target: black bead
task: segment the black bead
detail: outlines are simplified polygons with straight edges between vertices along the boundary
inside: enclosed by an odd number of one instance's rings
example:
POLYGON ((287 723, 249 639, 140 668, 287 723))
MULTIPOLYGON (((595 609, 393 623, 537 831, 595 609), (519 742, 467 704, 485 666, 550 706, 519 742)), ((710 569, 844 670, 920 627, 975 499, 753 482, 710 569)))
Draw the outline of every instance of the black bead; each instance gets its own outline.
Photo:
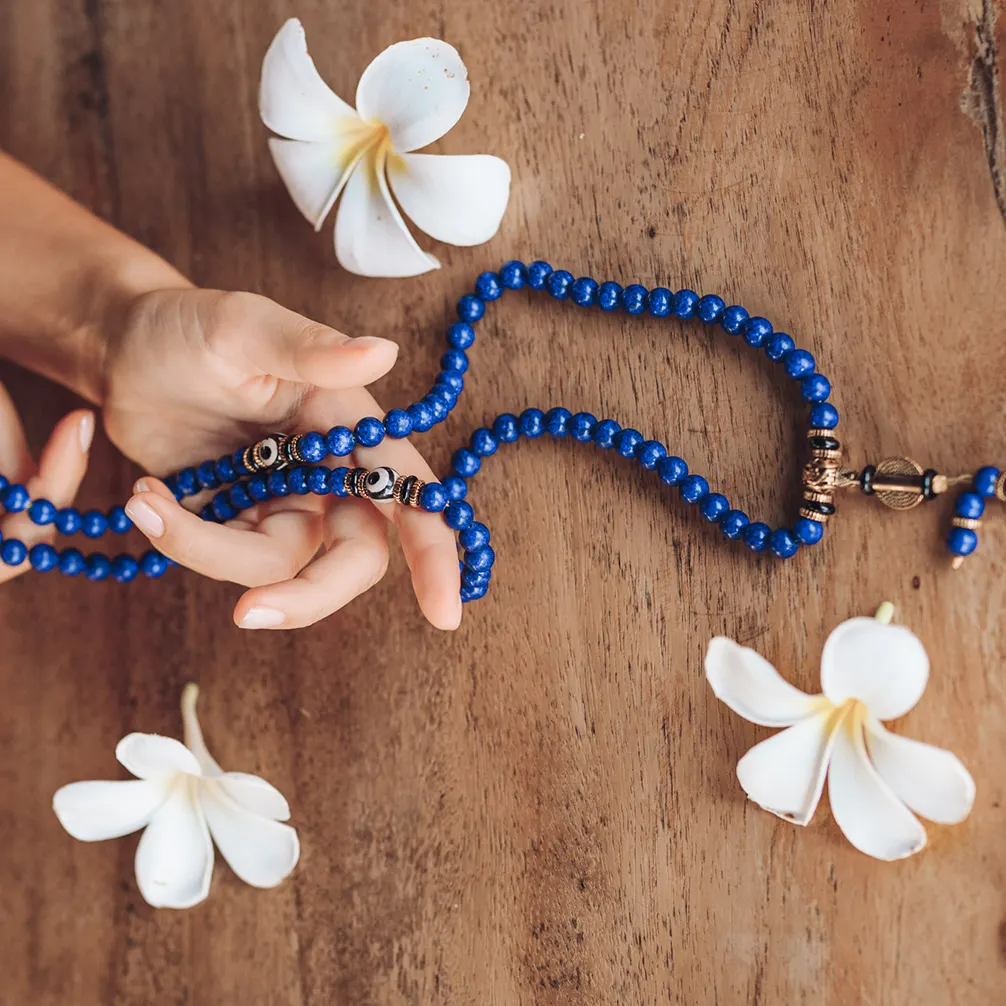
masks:
POLYGON ((835 515, 836 509, 835 504, 826 503, 805 499, 802 502, 802 506, 807 509, 822 515, 827 516, 835 515))
POLYGON ((933 499, 936 495, 933 488, 934 482, 937 472, 932 469, 928 469, 923 473, 922 488, 922 492, 924 499, 928 500, 933 499))
POLYGON ((864 468, 860 476, 860 481, 861 489, 864 494, 869 496, 874 494, 873 485, 873 480, 876 473, 876 466, 870 465, 864 468))
POLYGON ((808 438, 809 447, 813 450, 838 450, 841 446, 840 441, 835 438, 828 436, 814 436, 808 438))

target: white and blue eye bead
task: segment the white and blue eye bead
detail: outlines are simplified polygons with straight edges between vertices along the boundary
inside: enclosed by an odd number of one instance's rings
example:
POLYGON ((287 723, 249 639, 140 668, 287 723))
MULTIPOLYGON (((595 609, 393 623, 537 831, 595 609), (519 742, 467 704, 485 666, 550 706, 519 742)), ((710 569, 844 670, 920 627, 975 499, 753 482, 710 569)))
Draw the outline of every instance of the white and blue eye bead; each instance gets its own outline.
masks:
POLYGON ((364 479, 363 486, 366 496, 374 502, 385 502, 393 500, 393 491, 399 476, 395 470, 389 467, 383 466, 371 470, 364 479))

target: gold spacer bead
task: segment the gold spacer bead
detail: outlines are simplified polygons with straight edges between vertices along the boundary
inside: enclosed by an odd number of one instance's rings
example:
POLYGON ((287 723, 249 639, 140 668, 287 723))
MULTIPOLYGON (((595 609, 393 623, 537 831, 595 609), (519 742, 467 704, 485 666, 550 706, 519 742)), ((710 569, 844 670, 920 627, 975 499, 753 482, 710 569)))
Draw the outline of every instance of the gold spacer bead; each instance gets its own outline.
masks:
POLYGON ((828 492, 819 492, 808 489, 804 489, 803 494, 804 499, 814 502, 831 504, 835 501, 833 494, 828 492))
POLYGON ((952 518, 952 524, 953 526, 977 531, 981 526, 981 520, 979 519, 966 518, 958 516, 952 518))
POLYGON ((995 484, 995 496, 1001 501, 1006 502, 1006 470, 1004 470, 998 477, 995 484))
POLYGON ((419 498, 426 484, 424 481, 417 478, 409 495, 408 505, 415 508, 419 507, 419 498))
POLYGON ((833 439, 838 439, 836 438, 833 430, 814 428, 807 430, 807 438, 818 437, 827 437, 833 439))
POLYGON ((834 462, 836 468, 842 457, 842 451, 839 449, 812 449, 811 456, 816 459, 827 462, 834 462))
POLYGON ((799 510, 799 516, 822 524, 826 524, 830 516, 801 506, 799 510))
POLYGON ((392 494, 393 499, 397 502, 402 503, 406 502, 402 497, 402 490, 407 477, 408 476, 400 476, 396 481, 393 487, 392 494))

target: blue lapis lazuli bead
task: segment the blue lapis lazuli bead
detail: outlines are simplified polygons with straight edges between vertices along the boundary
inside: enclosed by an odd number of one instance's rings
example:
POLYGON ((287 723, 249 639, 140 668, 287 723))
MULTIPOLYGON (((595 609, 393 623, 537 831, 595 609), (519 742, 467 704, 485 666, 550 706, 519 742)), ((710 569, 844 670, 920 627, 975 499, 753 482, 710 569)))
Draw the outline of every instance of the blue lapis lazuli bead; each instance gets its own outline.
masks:
POLYGON ((153 579, 158 578, 164 574, 168 567, 168 561, 163 555, 155 550, 148 550, 141 556, 140 563, 140 570, 147 577, 153 579))
POLYGON ((803 378, 801 385, 801 394, 806 401, 813 403, 825 401, 831 393, 831 383, 823 374, 815 373, 803 378))
POLYGON ((99 582, 107 579, 111 571, 111 562, 107 556, 99 553, 92 553, 85 558, 85 567, 84 572, 87 579, 93 582, 99 582))
POLYGON ((769 321, 762 317, 751 317, 743 325, 741 334, 745 342, 754 348, 760 348, 773 333, 773 327, 769 321))
POLYGON ((330 493, 337 497, 345 497, 349 495, 345 485, 345 481, 350 469, 343 466, 332 470, 330 481, 330 493))
POLYGON ((432 411, 428 405, 423 402, 417 402, 409 406, 407 410, 412 420, 413 426, 413 431, 420 433, 428 431, 434 424, 434 416, 432 411))
POLYGON ((624 429, 615 436, 615 448, 617 453, 623 457, 630 459, 635 458, 639 449, 644 441, 642 434, 633 429, 624 429))
POLYGON ((446 477, 442 480, 441 484, 446 492, 449 500, 457 500, 464 499, 467 494, 467 484, 464 479, 456 475, 451 475, 446 477))
POLYGON ((498 416, 493 424, 493 433, 499 442, 506 443, 510 443, 514 442, 519 438, 520 432, 517 417, 509 413, 505 413, 498 416))
POLYGON ((123 506, 115 506, 109 510, 107 517, 108 527, 113 533, 124 534, 131 530, 133 525, 123 506))
POLYGON ((638 284, 632 284, 624 288, 622 295, 622 301, 625 311, 631 315, 640 315, 647 309, 647 292, 646 288, 638 284))
POLYGON ((30 499, 28 492, 25 486, 16 483, 8 486, 4 491, 2 499, 4 508, 11 513, 16 513, 21 512, 28 506, 30 499))
POLYGON ((552 272, 552 268, 550 264, 544 261, 538 260, 530 264, 527 268, 527 283, 532 289, 541 290, 545 288, 548 278, 552 272))
POLYGON ((331 485, 331 470, 323 466, 318 466, 310 469, 308 480, 308 486, 311 493, 317 495, 326 495, 330 493, 331 485))
POLYGON ((745 528, 751 522, 746 513, 740 510, 733 509, 728 511, 719 519, 719 525, 721 532, 726 539, 733 540, 740 538, 745 528))
POLYGON ((266 475, 259 474, 248 480, 247 485, 248 492, 252 499, 258 502, 264 502, 270 498, 266 475))
POLYGON ((658 462, 656 470, 661 480, 664 484, 672 487, 680 485, 688 475, 688 465, 682 458, 675 456, 668 456, 658 462))
POLYGON ((82 516, 76 508, 72 507, 68 507, 58 511, 55 517, 54 522, 56 528, 60 534, 69 535, 76 533, 81 529, 82 523, 82 516))
POLYGON ((237 476, 232 454, 227 454, 218 459, 215 466, 216 475, 220 482, 226 484, 234 481, 237 476))
POLYGON ((460 395, 464 387, 464 377, 461 371, 452 369, 443 371, 437 376, 436 385, 450 389, 455 395, 460 395))
POLYGON ((546 283, 546 287, 550 295, 554 298, 560 300, 564 300, 568 298, 574 281, 572 274, 565 270, 555 270, 549 277, 546 283))
POLYGON ((788 558, 795 554, 799 547, 799 543, 794 537, 789 530, 780 528, 772 532, 769 537, 769 548, 776 557, 781 558, 788 558))
POLYGON ((355 439, 352 432, 348 427, 339 425, 329 430, 326 436, 326 445, 330 454, 336 457, 342 457, 351 453, 355 446, 355 439))
POLYGON ((679 290, 674 296, 673 305, 672 309, 675 316, 683 320, 691 318, 694 316, 699 297, 694 291, 687 289, 679 290))
POLYGON ((460 298, 456 306, 456 311, 459 319, 464 322, 473 323, 478 321, 483 317, 485 310, 485 302, 480 298, 471 294, 466 294, 460 298))
POLYGON ((435 424, 441 422, 447 417, 449 410, 447 405, 442 397, 435 395, 426 395, 423 400, 430 410, 435 424))
POLYGON ((837 409, 831 404, 827 402, 814 404, 810 411, 808 421, 811 428, 829 429, 833 429, 838 425, 839 419, 839 414, 837 409))
POLYGON ((622 429, 616 421, 609 419, 599 421, 595 428, 593 438, 595 444, 600 448, 605 449, 609 449, 615 446, 616 439, 622 429))
POLYGON ((190 496, 196 494, 199 490, 199 486, 196 472, 194 468, 189 467, 181 470, 175 475, 175 480, 177 491, 183 496, 190 496))
POLYGON ((527 282, 527 268, 522 262, 515 260, 511 260, 504 264, 499 271, 499 278, 502 285, 509 289, 521 289, 527 282))
POLYGON ((196 472, 198 482, 201 488, 209 490, 217 488, 219 484, 216 473, 216 462, 209 460, 203 462, 197 467, 196 472))
POLYGON ((445 508, 449 501, 448 493, 440 483, 433 482, 426 484, 420 492, 419 503, 422 509, 429 512, 440 512, 445 508))
POLYGON ((724 495, 717 493, 708 493, 699 501, 699 509, 702 516, 711 523, 717 523, 730 509, 730 505, 728 500, 724 495))
MULTIPOLYGON (((299 466, 294 468, 287 473, 287 482, 291 492, 297 495, 306 495, 310 492, 309 481, 310 469, 305 466, 299 466)), ((234 501, 233 505, 240 510, 239 501, 234 501)))
POLYGON ((482 548, 489 544, 490 538, 490 533, 487 527, 480 522, 474 521, 461 531, 458 537, 459 543, 464 550, 471 551, 482 548))
POLYGON ((477 474, 481 467, 481 461, 477 455, 465 448, 461 448, 455 452, 452 458, 452 472, 462 478, 468 479, 477 474))
POLYGON ((75 576, 80 574, 85 568, 85 562, 84 557, 80 551, 74 548, 68 548, 63 550, 59 553, 58 564, 60 572, 67 576, 75 576))
POLYGON ((544 431, 544 416, 540 409, 529 408, 520 414, 519 421, 519 427, 522 435, 529 438, 536 438, 541 436, 544 431))
POLYGON ((487 591, 487 586, 473 586, 463 585, 459 591, 460 600, 464 603, 469 603, 481 599, 487 591))
POLYGON ((748 319, 749 315, 746 309, 738 305, 733 305, 726 308, 723 313, 721 320, 721 325, 726 332, 731 335, 740 335, 744 324, 748 319))
POLYGON ((792 533, 794 537, 800 544, 808 546, 815 544, 823 538, 824 526, 822 523, 805 518, 799 518, 794 524, 792 533))
POLYGON ((110 574, 115 581, 121 583, 128 583, 135 579, 139 569, 139 565, 136 559, 132 555, 122 554, 117 556, 111 561, 110 574))
POLYGON ((441 358, 441 366, 444 371, 455 371, 461 374, 465 373, 469 366, 469 361, 465 352, 458 349, 450 349, 445 352, 441 358))
POLYGON ((957 516, 970 519, 980 519, 984 512, 985 506, 984 499, 977 492, 963 492, 958 497, 955 503, 954 511, 957 516))
POLYGON ((995 495, 997 481, 1000 475, 999 469, 991 466, 986 466, 981 468, 975 473, 974 480, 974 484, 975 492, 984 497, 991 497, 995 495))
POLYGON ((393 409, 385 416, 384 423, 388 436, 394 439, 401 439, 407 437, 411 434, 413 426, 411 417, 408 412, 402 409, 393 409))
POLYGON ((225 491, 220 491, 214 497, 210 505, 211 510, 215 517, 221 522, 225 522, 234 519, 238 514, 236 508, 230 503, 229 494, 225 491))
POLYGON ((673 296, 670 290, 662 287, 657 287, 649 292, 647 300, 647 305, 649 312, 653 317, 660 318, 667 317, 671 312, 673 304, 673 296))
POLYGON ((106 531, 108 527, 108 522, 105 516, 101 511, 95 510, 91 510, 82 515, 82 530, 85 535, 90 538, 97 538, 102 536, 106 531))
POLYGON ((585 412, 580 412, 573 416, 570 426, 570 433, 573 438, 580 442, 589 442, 593 437, 597 422, 596 417, 589 413, 585 412))
POLYGON ((461 563, 461 581, 464 586, 474 588, 480 588, 488 585, 491 579, 491 569, 484 572, 475 571, 467 568, 461 563))
POLYGON ((971 554, 977 546, 978 541, 976 532, 968 528, 952 527, 947 539, 948 549, 952 554, 963 557, 971 554))
POLYGON ((696 306, 696 314, 704 323, 715 323, 720 320, 726 308, 725 302, 718 295, 706 295, 701 297, 696 306))
POLYGON ((325 438, 317 430, 303 434, 298 444, 298 451, 305 462, 315 464, 323 460, 328 454, 325 438))
POLYGON ((580 277, 573 284, 570 290, 570 296, 573 302, 581 307, 588 307, 593 306, 596 302, 599 286, 597 282, 589 277, 580 277))
POLYGON ((460 531, 468 527, 473 523, 474 517, 473 509, 470 504, 463 500, 453 500, 448 502, 444 510, 444 519, 450 528, 460 531))
POLYGON ((286 475, 284 471, 273 471, 268 474, 267 479, 267 485, 270 497, 274 498, 279 497, 284 497, 290 494, 290 487, 288 484, 286 475))
POLYGON ((654 440, 650 440, 642 443, 638 449, 636 456, 639 463, 645 470, 654 470, 662 459, 666 457, 667 453, 666 448, 658 441, 654 440))
POLYGON ((785 354, 782 361, 788 376, 793 379, 801 379, 814 373, 816 366, 816 362, 812 354, 802 349, 792 349, 785 354))
POLYGON ((791 336, 785 333, 775 333, 764 343, 764 350, 767 357, 774 362, 780 362, 789 351, 795 348, 795 343, 791 336))
POLYGON ((10 483, 8 478, 0 473, 0 495, 8 487, 10 483))
POLYGON ((604 311, 609 312, 617 309, 621 306, 622 288, 618 283, 611 281, 605 281, 599 288, 597 298, 597 303, 604 311))
POLYGON ((50 501, 43 499, 37 499, 32 502, 28 510, 29 516, 33 523, 44 526, 53 523, 56 517, 57 512, 56 508, 50 501))
POLYGON ((685 477, 680 484, 679 489, 681 496, 686 502, 694 504, 699 502, 709 491, 709 486, 707 481, 703 476, 692 474, 685 477))
POLYGON ((26 560, 28 550, 24 543, 17 539, 11 538, 6 538, 0 545, 0 558, 6 564, 12 566, 18 566, 26 560))
POLYGON ((772 532, 769 526, 761 522, 756 522, 747 524, 743 532, 743 539, 745 544, 751 551, 758 552, 764 551, 768 546, 769 538, 772 532))
POLYGON ((544 419, 546 431, 552 436, 559 437, 567 435, 569 431, 569 425, 572 419, 572 414, 566 409, 559 406, 548 411, 545 415, 544 419))
POLYGON ((475 293, 484 301, 493 301, 499 298, 502 294, 502 286, 496 273, 489 271, 479 275, 475 283, 475 293))
MULTIPOLYGON (((247 465, 244 458, 244 448, 232 454, 232 460, 234 465, 234 469, 237 477, 243 477, 252 474, 254 470, 247 465)), ((324 443, 324 437, 321 442, 324 443)))
POLYGON ((495 556, 494 551, 490 544, 478 549, 467 551, 464 555, 464 565, 473 570, 478 571, 484 571, 489 569, 494 564, 495 556))
POLYGON ((470 441, 470 447, 471 451, 480 457, 490 456, 496 452, 498 448, 498 441, 488 428, 479 428, 473 432, 470 441))
POLYGON ((59 558, 56 549, 51 545, 47 543, 40 543, 33 546, 29 553, 29 561, 34 569, 42 572, 50 570, 58 565, 59 558))
POLYGON ((466 322, 455 322, 447 329, 447 342, 452 348, 464 351, 471 347, 475 341, 475 331, 473 327, 466 322))

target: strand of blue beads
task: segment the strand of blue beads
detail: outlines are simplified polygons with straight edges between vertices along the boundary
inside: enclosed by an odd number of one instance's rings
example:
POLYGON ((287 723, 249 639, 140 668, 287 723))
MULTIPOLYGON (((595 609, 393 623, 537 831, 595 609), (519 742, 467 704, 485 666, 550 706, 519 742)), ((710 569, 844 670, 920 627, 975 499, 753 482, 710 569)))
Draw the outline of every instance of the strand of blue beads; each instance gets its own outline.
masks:
MULTIPOLYGON (((297 451, 305 463, 290 469, 258 473, 246 467, 247 448, 181 470, 164 481, 179 500, 205 491, 218 490, 199 514, 208 521, 226 522, 255 504, 293 493, 342 494, 345 468, 328 469, 321 464, 327 457, 344 458, 358 447, 376 447, 387 437, 398 439, 427 431, 448 417, 462 392, 469 363, 466 351, 475 343, 474 325, 484 316, 486 304, 499 298, 505 290, 545 290, 556 300, 570 300, 579 307, 700 321, 721 327, 783 366, 789 377, 799 382, 802 396, 810 404, 809 427, 834 430, 840 416, 829 402, 831 383, 817 371, 813 355, 796 347, 790 335, 775 332, 770 322, 714 295, 701 296, 690 290, 654 289, 574 277, 539 260, 528 265, 515 261, 477 277, 474 293, 463 296, 457 304, 458 321, 447 328, 448 349, 441 358, 441 371, 428 394, 405 409, 392 409, 383 419, 364 417, 352 430, 345 426, 301 435, 297 451)), ((706 478, 690 472, 683 459, 669 455, 663 445, 617 423, 558 408, 545 413, 531 408, 517 417, 505 413, 488 429, 476 430, 468 447, 455 452, 450 477, 426 486, 419 504, 425 510, 442 513, 446 523, 460 534, 463 599, 472 601, 486 593, 494 560, 487 527, 477 521, 465 498, 468 480, 480 469, 481 459, 495 452, 499 443, 550 433, 610 448, 656 472, 665 484, 677 487, 684 501, 697 505, 705 520, 719 525, 725 538, 743 541, 753 552, 768 550, 782 559, 794 555, 800 546, 818 542, 824 525, 801 517, 791 528, 772 529, 731 506, 723 494, 711 492, 706 478)), ((130 556, 81 555, 75 548, 58 552, 50 545, 27 546, 12 537, 0 543, 0 559, 17 566, 28 558, 36 569, 59 568, 69 576, 82 572, 90 579, 132 580, 138 573, 159 577, 172 562, 153 550, 137 560, 130 556)), ((99 537, 107 531, 124 532, 132 526, 121 507, 82 514, 73 507, 58 509, 46 500, 30 500, 25 487, 2 482, 0 500, 9 512, 27 511, 36 524, 54 524, 59 533, 99 537)))
POLYGON ((996 488, 1000 475, 999 469, 991 466, 984 466, 974 474, 972 487, 961 492, 955 501, 953 524, 947 538, 947 547, 953 556, 963 558, 974 552, 979 542, 976 527, 962 526, 957 522, 966 523, 979 522, 985 510, 985 500, 996 496, 996 488))

